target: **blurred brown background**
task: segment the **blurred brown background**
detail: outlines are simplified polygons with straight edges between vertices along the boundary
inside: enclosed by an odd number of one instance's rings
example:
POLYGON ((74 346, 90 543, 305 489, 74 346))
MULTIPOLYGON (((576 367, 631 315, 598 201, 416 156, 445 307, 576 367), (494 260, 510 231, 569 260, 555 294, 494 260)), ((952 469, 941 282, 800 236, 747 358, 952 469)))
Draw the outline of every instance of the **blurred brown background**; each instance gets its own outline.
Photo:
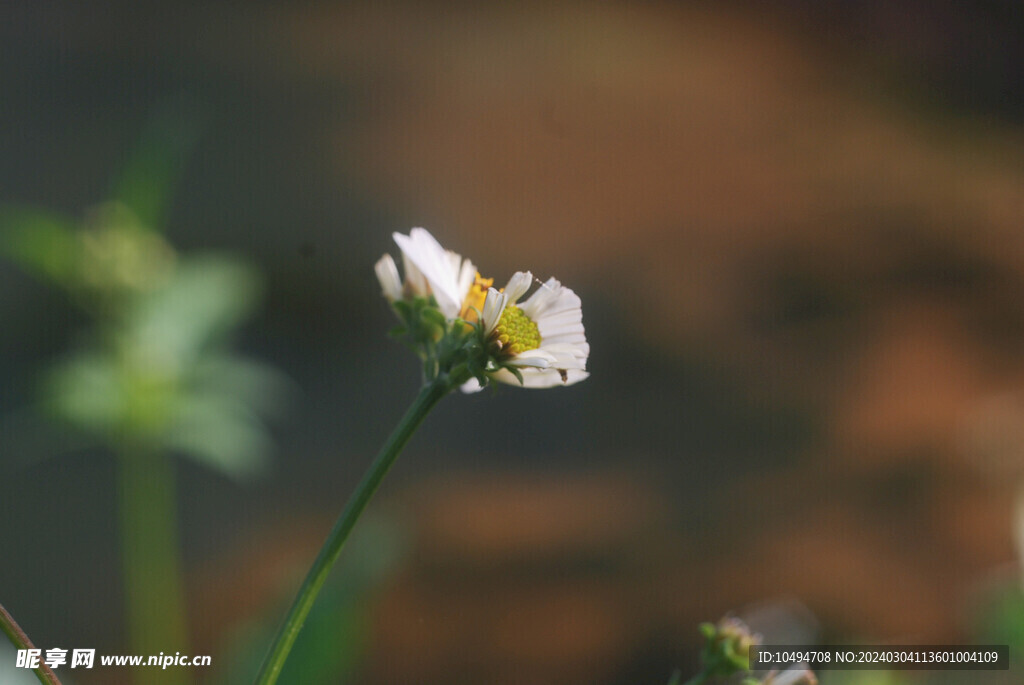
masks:
MULTIPOLYGON (((582 295, 592 378, 567 390, 503 392, 445 401, 403 456, 373 508, 400 529, 401 548, 365 602, 365 653, 354 683, 662 683, 675 665, 693 666, 698 622, 763 602, 800 602, 818 623, 817 638, 939 642, 968 639, 977 595, 1014 562, 1012 503, 1024 473, 1024 51, 1017 3, 791 3, 237 4, 153 6, 34 3, 7 6, 0 31, 0 199, 78 211, 102 196, 107 178, 155 108, 199 114, 205 127, 175 200, 168 236, 183 249, 215 247, 247 254, 266 275, 266 306, 240 344, 287 371, 299 389, 291 417, 279 426, 274 478, 243 487, 182 461, 181 516, 196 653, 224 654, 241 624, 278 613, 370 456, 415 390, 416 364, 383 335, 391 323, 370 268, 396 231, 420 224, 501 282, 516 268, 556 276, 582 295)), ((122 642, 109 460, 99 451, 43 459, 8 452, 0 465, 0 596, 40 644, 88 644, 113 653, 122 642)), ((76 313, 7 264, 0 265, 0 411, 26 406, 37 370, 75 338, 76 313)))

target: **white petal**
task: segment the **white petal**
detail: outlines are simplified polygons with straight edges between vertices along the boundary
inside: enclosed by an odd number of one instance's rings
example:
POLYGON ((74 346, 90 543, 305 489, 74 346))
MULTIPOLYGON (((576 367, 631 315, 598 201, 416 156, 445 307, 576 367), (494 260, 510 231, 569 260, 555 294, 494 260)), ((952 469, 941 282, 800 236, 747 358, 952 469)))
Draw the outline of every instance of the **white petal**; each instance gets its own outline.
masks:
POLYGON ((454 273, 459 274, 461 269, 462 261, 461 255, 451 250, 444 250, 448 261, 448 268, 454 273))
POLYGON ((533 277, 532 272, 516 272, 510 279, 503 291, 508 297, 508 304, 515 304, 529 289, 533 282, 533 277))
POLYGON ((523 304, 519 305, 520 309, 532 320, 537 321, 542 313, 546 311, 557 298, 563 289, 560 283, 555 278, 551 278, 546 282, 541 284, 537 291, 527 300, 523 304))
POLYGON ((544 369, 556 365, 557 359, 555 356, 538 349, 525 352, 515 356, 507 362, 510 365, 518 367, 532 367, 544 369))
POLYGON ((466 394, 470 394, 478 392, 484 389, 476 378, 473 378, 460 386, 460 391, 466 394))
POLYGON ((426 297, 431 294, 431 289, 425 277, 408 256, 403 251, 403 268, 405 275, 405 281, 411 295, 426 297))
POLYGON ((535 320, 539 327, 555 332, 561 329, 573 327, 582 328, 582 309, 578 306, 573 309, 556 313, 551 313, 547 312, 543 313, 535 320))
POLYGON ((493 331, 501 317, 505 308, 508 297, 491 286, 488 291, 485 300, 482 315, 482 320, 485 334, 489 334, 493 331))
POLYGON ((586 340, 585 333, 581 324, 573 327, 567 327, 553 330, 538 327, 542 340, 542 344, 563 344, 586 345, 586 340))
POLYGON ((557 344, 578 345, 582 346, 586 345, 586 337, 581 329, 576 331, 570 331, 554 335, 549 335, 541 334, 542 345, 547 344, 557 344))
POLYGON ((565 334, 542 336, 542 344, 563 344, 583 347, 587 353, 589 349, 585 336, 582 331, 565 334))
MULTIPOLYGON (((573 384, 586 379, 589 375, 586 371, 571 369, 565 370, 565 380, 563 380, 562 373, 557 369, 551 368, 542 370, 529 368, 520 370, 523 378, 522 388, 547 388, 573 384)), ((519 380, 509 371, 504 368, 490 375, 494 380, 511 385, 520 386, 519 380)))
POLYGON ((402 298, 402 284, 397 267, 391 255, 385 254, 375 265, 375 272, 382 289, 382 292, 385 298, 392 302, 402 298))
POLYGON ((538 349, 523 354, 543 354, 552 359, 550 366, 557 368, 573 368, 584 369, 589 351, 589 346, 584 343, 583 345, 557 344, 544 344, 538 349))
POLYGON ((549 294, 549 299, 542 301, 538 307, 533 318, 539 325, 543 322, 554 324, 576 322, 582 322, 581 300, 573 290, 560 286, 553 293, 549 294))
POLYGON ((477 274, 477 270, 473 263, 468 258, 462 262, 461 268, 458 273, 457 286, 458 292, 461 293, 463 303, 467 295, 474 283, 477 274))
POLYGON ((423 275, 442 312, 449 320, 458 316, 466 291, 460 289, 459 274, 460 270, 456 263, 462 260, 457 254, 446 251, 429 232, 422 228, 412 228, 409 237, 396 232, 392 235, 405 256, 423 275))

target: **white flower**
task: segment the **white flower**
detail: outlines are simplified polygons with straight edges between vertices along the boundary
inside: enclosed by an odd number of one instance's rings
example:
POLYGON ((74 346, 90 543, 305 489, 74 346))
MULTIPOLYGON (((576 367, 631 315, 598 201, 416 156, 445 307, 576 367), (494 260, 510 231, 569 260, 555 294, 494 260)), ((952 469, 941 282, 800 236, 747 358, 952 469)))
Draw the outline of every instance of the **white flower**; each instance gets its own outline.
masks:
POLYGON ((468 294, 475 281, 477 273, 473 263, 454 252, 445 250, 428 231, 422 228, 413 228, 408 236, 397 233, 392 234, 402 252, 405 283, 401 282, 394 260, 388 254, 381 258, 374 267, 384 295, 391 302, 406 296, 434 297, 440 310, 448 320, 460 317, 468 294))
POLYGON ((385 254, 375 265, 375 272, 382 289, 383 296, 390 302, 403 298, 403 285, 397 268, 393 259, 390 254, 385 254))
MULTIPOLYGON (((516 304, 532 285, 533 277, 529 272, 516 272, 502 291, 492 288, 488 290, 482 313, 481 326, 492 355, 503 366, 515 367, 522 375, 522 386, 532 388, 543 388, 576 383, 589 377, 585 369, 589 351, 582 322, 581 300, 575 293, 553 278, 544 283, 523 304, 516 304)), ((506 367, 488 373, 492 379, 509 384, 519 384, 519 379, 506 367)), ((467 392, 479 389, 479 383, 472 381, 462 388, 467 392)))
MULTIPOLYGON (((486 363, 485 375, 496 381, 536 388, 573 384, 587 378, 586 364, 589 352, 582 321, 580 297, 553 278, 544 283, 520 305, 519 300, 528 292, 534 280, 530 272, 516 272, 502 291, 492 288, 493 279, 483 279, 472 263, 458 254, 444 249, 424 228, 413 228, 409 235, 393 234, 403 256, 404 283, 393 258, 386 254, 374 266, 384 296, 391 302, 414 297, 433 297, 441 314, 450 322, 461 320, 465 328, 452 327, 454 337, 474 326, 482 338, 480 366, 486 363)), ((480 383, 475 379, 461 386, 466 393, 480 389, 480 383)), ((476 361, 463 362, 462 368, 471 367, 476 361)))

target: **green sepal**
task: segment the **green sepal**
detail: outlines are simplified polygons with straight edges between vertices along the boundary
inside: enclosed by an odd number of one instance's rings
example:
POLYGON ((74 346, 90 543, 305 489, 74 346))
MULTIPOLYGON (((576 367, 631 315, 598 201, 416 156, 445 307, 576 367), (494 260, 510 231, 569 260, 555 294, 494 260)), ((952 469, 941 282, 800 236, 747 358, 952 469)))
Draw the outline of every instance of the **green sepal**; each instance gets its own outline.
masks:
POLYGON ((410 302, 406 300, 395 300, 392 305, 399 317, 404 320, 407 320, 410 316, 412 310, 410 302))
POLYGON ((505 366, 504 368, 514 375, 519 382, 521 386, 524 385, 524 379, 521 373, 517 367, 511 366, 505 366))
POLYGON ((443 329, 446 325, 446 320, 443 314, 437 309, 431 307, 427 307, 422 310, 421 316, 423 320, 428 323, 439 327, 443 329))

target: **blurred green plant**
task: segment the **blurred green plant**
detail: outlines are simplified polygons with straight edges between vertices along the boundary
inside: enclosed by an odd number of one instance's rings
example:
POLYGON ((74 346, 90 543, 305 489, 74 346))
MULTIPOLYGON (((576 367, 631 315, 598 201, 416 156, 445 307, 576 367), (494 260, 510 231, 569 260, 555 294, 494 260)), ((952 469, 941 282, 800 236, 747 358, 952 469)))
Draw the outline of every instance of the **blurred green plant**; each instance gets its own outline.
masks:
MULTIPOLYGON (((771 671, 762 678, 755 677, 750 670, 750 648, 760 643, 760 636, 752 633, 744 622, 728 615, 716 624, 702 623, 699 628, 705 642, 700 655, 701 671, 686 681, 685 685, 702 685, 710 683, 734 683, 738 685, 817 685, 817 680, 811 671, 802 667, 794 667, 781 672, 771 671)), ((668 685, 682 685, 682 672, 677 670, 671 677, 668 685)))
MULTIPOLYGON (((749 651, 751 646, 759 643, 759 638, 751 632, 743 622, 733 617, 725 617, 716 624, 705 623, 700 626, 700 632, 706 640, 701 655, 702 671, 688 682, 689 685, 695 685, 714 678, 731 676, 736 673, 749 672, 749 651)), ((744 680, 744 685, 758 683, 752 678, 744 680)))
MULTIPOLYGON (((379 515, 366 518, 350 540, 349 552, 325 584, 320 600, 311 611, 304 629, 296 640, 293 655, 282 671, 279 682, 291 685, 332 685, 356 680, 369 641, 371 613, 380 590, 397 569, 409 550, 407 532, 400 522, 379 515)), ((268 644, 278 628, 279 612, 270 612, 240 626, 229 639, 231 646, 218 661, 221 665, 214 681, 222 685, 247 685, 253 682, 268 644)), ((289 578, 279 586, 279 599, 284 610, 294 588, 289 578)))
POLYGON ((253 311, 259 289, 255 270, 239 260, 225 255, 180 256, 159 234, 141 225, 125 205, 107 204, 93 211, 80 229, 47 213, 22 210, 0 212, 0 251, 65 292, 95 320, 85 344, 49 369, 43 384, 43 402, 54 415, 114 447, 157 448, 184 453, 235 478, 252 476, 265 467, 269 443, 261 417, 276 409, 282 379, 271 368, 228 351, 225 338, 253 311))
POLYGON ((1017 573, 991 583, 979 595, 979 600, 973 610, 974 635, 979 644, 1007 644, 1011 655, 1009 670, 1001 673, 992 672, 985 674, 996 684, 1024 682, 1024 667, 1014 655, 1024 653, 1024 590, 1018 568, 1017 573))
MULTIPOLYGON (((188 649, 178 554, 174 468, 168 454, 186 455, 233 478, 252 478, 267 466, 271 442, 264 420, 279 409, 286 383, 282 375, 265 364, 237 355, 229 346, 230 336, 256 308, 260 290, 258 272, 246 262, 226 254, 183 255, 175 250, 160 231, 170 195, 194 136, 188 128, 162 120, 151 127, 113 185, 113 199, 88 211, 82 220, 43 209, 16 207, 0 208, 0 253, 64 294, 87 314, 91 323, 81 345, 44 372, 41 384, 42 404, 51 416, 110 448, 118 460, 122 550, 130 635, 135 653, 148 654, 188 649)), ((168 682, 174 672, 166 671, 159 682, 168 682)), ((151 677, 144 668, 139 679, 151 677)))

